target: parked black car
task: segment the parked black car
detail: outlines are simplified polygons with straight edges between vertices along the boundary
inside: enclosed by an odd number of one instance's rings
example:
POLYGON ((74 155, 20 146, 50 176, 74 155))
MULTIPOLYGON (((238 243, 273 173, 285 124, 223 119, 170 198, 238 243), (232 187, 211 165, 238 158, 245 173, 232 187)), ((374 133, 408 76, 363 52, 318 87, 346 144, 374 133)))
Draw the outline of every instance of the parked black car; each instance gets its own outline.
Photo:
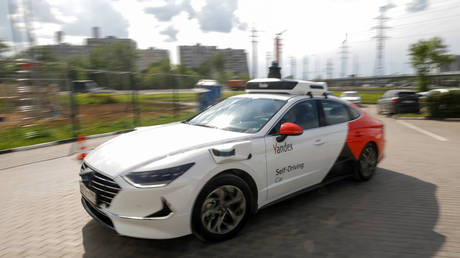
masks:
POLYGON ((405 113, 419 113, 420 107, 418 97, 415 91, 403 90, 389 90, 383 95, 381 99, 378 100, 377 105, 377 109, 379 114, 384 113, 388 114, 405 113))

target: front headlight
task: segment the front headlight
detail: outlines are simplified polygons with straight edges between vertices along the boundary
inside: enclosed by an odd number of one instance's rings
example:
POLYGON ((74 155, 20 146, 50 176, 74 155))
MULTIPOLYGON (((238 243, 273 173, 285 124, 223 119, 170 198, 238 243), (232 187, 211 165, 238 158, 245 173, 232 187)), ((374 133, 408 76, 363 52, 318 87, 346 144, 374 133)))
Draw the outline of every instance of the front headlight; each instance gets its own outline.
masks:
POLYGON ((122 177, 128 181, 128 182, 137 187, 159 187, 164 186, 168 184, 183 174, 196 163, 189 163, 183 165, 164 169, 156 170, 141 172, 132 172, 122 177))

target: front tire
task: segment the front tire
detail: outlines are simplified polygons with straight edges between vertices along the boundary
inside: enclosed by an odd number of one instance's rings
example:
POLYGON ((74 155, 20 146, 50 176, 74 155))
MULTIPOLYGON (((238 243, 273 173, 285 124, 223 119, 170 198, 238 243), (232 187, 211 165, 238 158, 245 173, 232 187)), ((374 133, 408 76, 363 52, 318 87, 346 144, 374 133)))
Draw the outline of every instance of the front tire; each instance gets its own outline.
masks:
POLYGON ((192 216, 192 231, 195 236, 204 241, 222 241, 233 237, 242 229, 249 217, 253 206, 253 197, 250 189, 248 185, 244 180, 237 176, 232 174, 225 174, 216 177, 206 184, 198 196, 193 209, 192 216))
POLYGON ((361 153, 360 157, 355 168, 354 175, 355 179, 359 181, 367 181, 372 178, 375 172, 378 160, 378 155, 377 150, 374 144, 370 143, 368 143, 363 149, 361 153))

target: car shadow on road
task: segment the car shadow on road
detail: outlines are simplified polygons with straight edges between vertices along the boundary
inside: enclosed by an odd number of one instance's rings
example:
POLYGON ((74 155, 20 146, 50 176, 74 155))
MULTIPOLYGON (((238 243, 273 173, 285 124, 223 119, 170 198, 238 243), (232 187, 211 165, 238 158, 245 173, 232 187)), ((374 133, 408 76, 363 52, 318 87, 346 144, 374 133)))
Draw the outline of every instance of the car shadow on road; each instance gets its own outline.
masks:
POLYGON ((439 215, 439 207, 437 202, 435 185, 394 171, 379 168, 374 178, 370 182, 360 183, 350 180, 345 180, 293 198, 260 210, 248 223, 243 231, 235 238, 225 242, 210 244, 203 243, 192 236, 188 236, 170 240, 146 240, 119 236, 92 221, 88 222, 82 230, 85 257, 266 257, 422 257, 432 257, 438 251, 445 241, 445 237, 434 231, 439 215))

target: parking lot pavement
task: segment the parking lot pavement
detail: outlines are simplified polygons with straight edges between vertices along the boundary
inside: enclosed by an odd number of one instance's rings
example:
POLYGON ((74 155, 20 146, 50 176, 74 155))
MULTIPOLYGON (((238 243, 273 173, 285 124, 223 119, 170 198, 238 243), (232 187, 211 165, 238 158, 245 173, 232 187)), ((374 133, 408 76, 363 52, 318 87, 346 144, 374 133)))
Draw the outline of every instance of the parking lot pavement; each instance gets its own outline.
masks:
MULTIPOLYGON (((190 236, 169 240, 145 240, 118 236, 94 222, 81 207, 78 186, 78 173, 79 163, 70 157, 58 157, 59 147, 53 151, 47 148, 42 150, 42 158, 55 155, 53 159, 26 164, 25 159, 36 157, 30 153, 23 152, 0 155, 2 179, 0 183, 0 256, 5 257, 162 257, 412 257, 460 257, 460 188, 459 123, 436 121, 405 121, 411 124, 446 138, 448 141, 441 141, 403 125, 391 118, 378 116, 384 121, 387 139, 385 157, 373 179, 365 183, 358 183, 351 180, 345 180, 293 198, 261 210, 249 222, 244 230, 235 238, 225 242, 213 244, 205 244, 190 236), (11 160, 15 166, 2 166, 5 160, 11 160)), ((374 107, 366 107, 371 113, 375 112, 374 107)))

